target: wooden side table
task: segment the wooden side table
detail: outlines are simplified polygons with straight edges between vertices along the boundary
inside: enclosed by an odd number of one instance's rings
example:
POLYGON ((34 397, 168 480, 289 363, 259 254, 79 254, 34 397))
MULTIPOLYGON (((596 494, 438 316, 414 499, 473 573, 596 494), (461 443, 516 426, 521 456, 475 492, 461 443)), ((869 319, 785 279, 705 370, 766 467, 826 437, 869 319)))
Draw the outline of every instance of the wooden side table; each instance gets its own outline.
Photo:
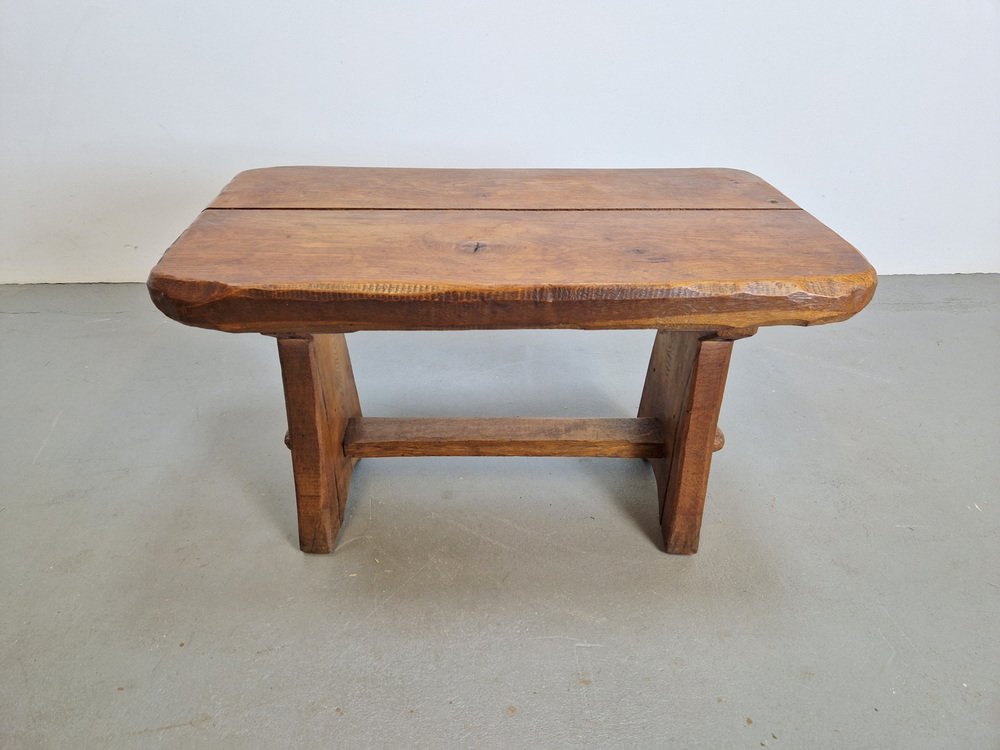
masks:
POLYGON ((656 476, 666 551, 682 554, 696 553, 712 452, 723 445, 717 424, 733 341, 752 335, 760 325, 815 325, 847 319, 865 306, 875 290, 876 273, 859 251, 752 173, 726 169, 573 170, 462 170, 283 167, 241 172, 175 242, 152 271, 147 284, 154 303, 163 313, 185 324, 231 332, 257 332, 277 337, 286 402, 302 551, 331 552, 343 518, 352 468, 360 457, 450 455, 605 456, 649 458, 656 476), (362 416, 344 333, 363 330, 510 329, 515 328, 658 329, 636 419, 399 419, 362 416))

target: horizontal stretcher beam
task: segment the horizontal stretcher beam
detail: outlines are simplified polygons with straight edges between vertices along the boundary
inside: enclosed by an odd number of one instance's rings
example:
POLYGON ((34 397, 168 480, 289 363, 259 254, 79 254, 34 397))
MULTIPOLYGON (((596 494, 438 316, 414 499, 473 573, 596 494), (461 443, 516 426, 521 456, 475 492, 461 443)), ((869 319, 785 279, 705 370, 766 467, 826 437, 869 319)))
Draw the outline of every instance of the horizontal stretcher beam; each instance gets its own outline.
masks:
MULTIPOLYGON (((532 418, 393 418, 361 417, 351 419, 344 437, 344 454, 349 457, 450 456, 579 456, 635 458, 656 458, 665 456, 665 438, 660 421, 654 418, 588 419, 532 418)), ((723 444, 720 431, 716 436, 716 451, 723 444)))

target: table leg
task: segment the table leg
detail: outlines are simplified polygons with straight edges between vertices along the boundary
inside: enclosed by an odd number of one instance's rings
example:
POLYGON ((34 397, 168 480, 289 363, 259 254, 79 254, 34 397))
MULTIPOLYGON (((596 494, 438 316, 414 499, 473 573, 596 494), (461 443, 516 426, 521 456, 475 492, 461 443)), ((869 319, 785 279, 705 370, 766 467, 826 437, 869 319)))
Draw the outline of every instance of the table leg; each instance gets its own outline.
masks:
POLYGON ((332 549, 343 519, 354 459, 345 456, 343 450, 344 433, 350 419, 362 415, 345 338, 343 333, 277 337, 289 429, 287 441, 291 450, 297 502, 300 549, 310 553, 329 553, 332 549))
POLYGON ((661 420, 665 437, 665 457, 651 459, 658 488, 661 524, 666 552, 674 554, 693 554, 697 551, 711 459, 716 440, 717 425, 732 348, 732 341, 705 337, 705 333, 659 331, 655 340, 638 413, 639 417, 654 417, 661 420))

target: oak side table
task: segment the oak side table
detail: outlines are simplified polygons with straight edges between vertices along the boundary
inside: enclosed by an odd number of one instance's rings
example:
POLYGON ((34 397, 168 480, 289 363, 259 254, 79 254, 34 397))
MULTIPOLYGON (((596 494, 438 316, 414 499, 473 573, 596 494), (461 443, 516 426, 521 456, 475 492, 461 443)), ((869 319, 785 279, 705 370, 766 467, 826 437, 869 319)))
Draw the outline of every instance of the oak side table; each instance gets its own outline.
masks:
POLYGON ((166 315, 185 324, 231 332, 256 332, 276 337, 282 373, 302 551, 330 553, 343 518, 353 464, 361 457, 456 455, 495 456, 605 456, 649 459, 655 473, 666 552, 696 553, 712 454, 724 443, 717 424, 733 341, 753 335, 759 326, 820 324, 844 320, 865 307, 876 288, 876 272, 857 250, 756 175, 729 169, 551 170, 484 170, 281 167, 246 171, 235 177, 166 252, 147 280, 153 302, 166 315), (514 329, 518 328, 657 329, 636 419, 400 419, 362 416, 344 333, 368 330, 514 329))

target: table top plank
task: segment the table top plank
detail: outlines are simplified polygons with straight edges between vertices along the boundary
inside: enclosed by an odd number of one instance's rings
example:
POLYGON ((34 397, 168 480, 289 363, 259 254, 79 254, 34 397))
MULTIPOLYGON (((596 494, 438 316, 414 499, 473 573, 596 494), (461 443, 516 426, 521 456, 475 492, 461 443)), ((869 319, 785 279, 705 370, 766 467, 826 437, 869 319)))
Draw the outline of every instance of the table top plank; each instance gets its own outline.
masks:
MULTIPOLYGON (((691 194, 715 194, 717 199, 664 194, 658 199, 649 184, 629 178, 635 170, 509 171, 465 178, 465 187, 479 179, 494 185, 491 208, 471 207, 479 198, 447 189, 446 170, 401 170, 421 173, 396 184, 382 174, 396 170, 351 170, 354 187, 331 194, 329 178, 342 169, 320 168, 303 191, 278 181, 267 187, 261 181, 275 169, 244 172, 223 193, 170 248, 150 275, 149 288, 154 301, 166 314, 187 324, 230 331, 323 332, 375 329, 509 328, 532 327, 722 329, 781 324, 805 325, 843 320, 864 307, 875 289, 876 274, 860 252, 807 213, 794 207, 721 207, 734 199, 733 186, 718 188, 721 170, 704 170, 703 181, 691 194), (610 185, 633 185, 629 201, 608 199, 610 185), (370 204, 359 208, 337 207, 344 195, 370 204), (421 208, 401 207, 411 187, 421 208), (370 186, 388 179, 385 191, 370 192, 370 186), (533 209, 517 209, 530 198, 539 202, 533 209), (300 199, 314 202, 310 207, 290 205, 300 199), (640 209, 615 207, 627 202, 641 204, 640 209)), ((698 170, 647 170, 663 182, 699 184, 698 170)), ((780 200, 766 183, 743 179, 755 200, 780 200)), ((284 176, 299 174, 303 168, 290 168, 284 176)))
POLYGON ((796 204, 760 178, 742 170, 717 168, 693 169, 446 169, 316 167, 267 167, 238 174, 212 203, 210 208, 342 209, 575 210, 794 209, 796 204))

